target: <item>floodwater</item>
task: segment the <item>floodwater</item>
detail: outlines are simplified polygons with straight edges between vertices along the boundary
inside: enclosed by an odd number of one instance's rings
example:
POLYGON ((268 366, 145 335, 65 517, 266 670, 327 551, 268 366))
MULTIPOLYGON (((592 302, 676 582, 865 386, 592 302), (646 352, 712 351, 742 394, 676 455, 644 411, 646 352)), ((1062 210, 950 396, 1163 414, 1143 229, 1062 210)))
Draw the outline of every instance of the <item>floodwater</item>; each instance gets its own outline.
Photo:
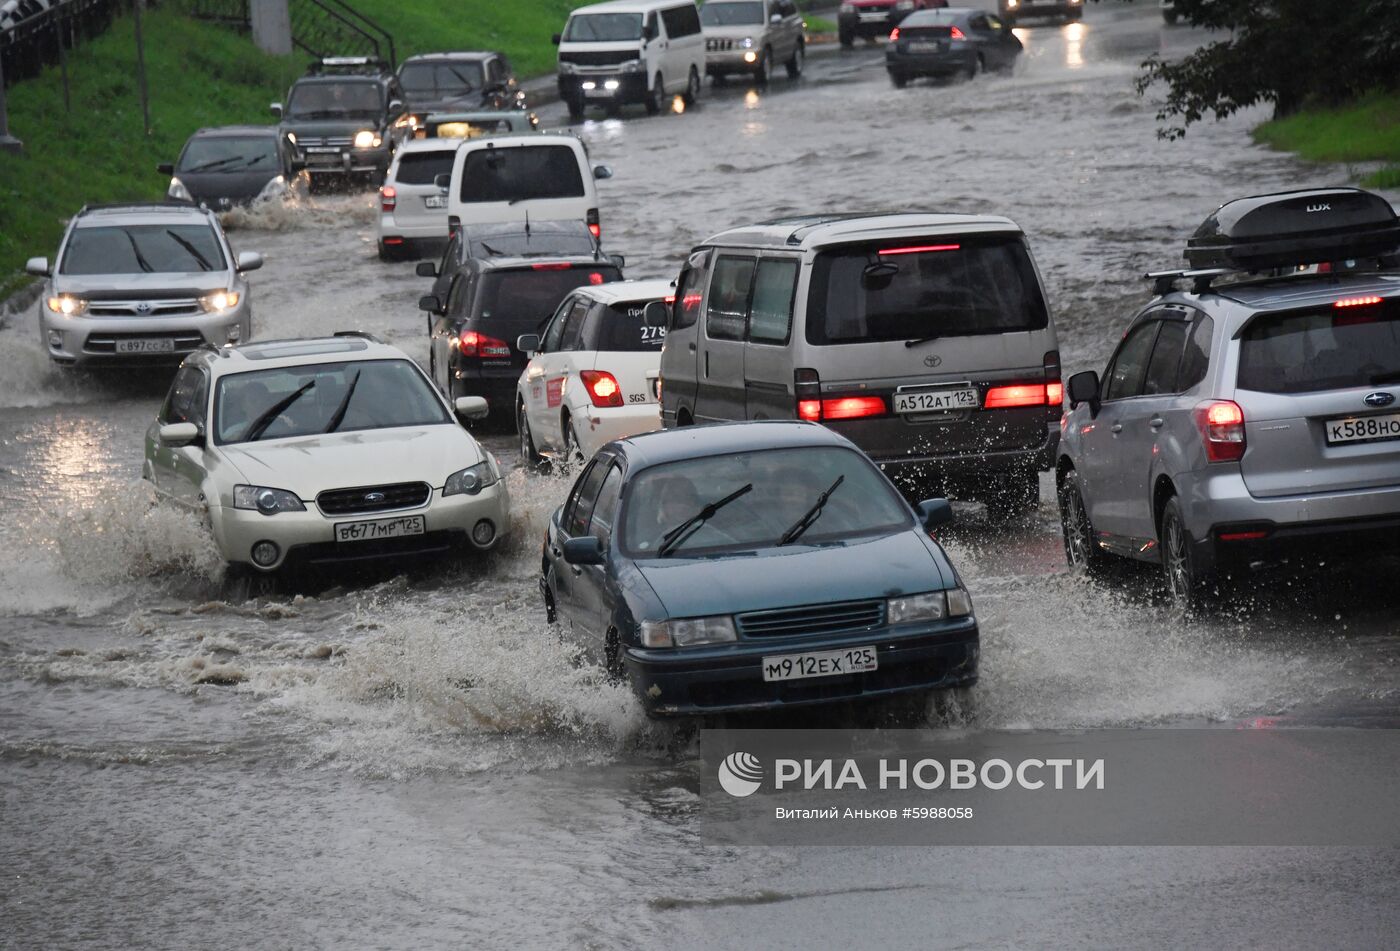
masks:
MULTIPOLYGON (((567 483, 517 469, 508 476, 516 510, 512 538, 499 553, 242 604, 221 601, 219 558, 193 522, 153 506, 139 479, 141 435, 165 391, 164 375, 68 375, 46 365, 31 310, 0 333, 0 947, 361 947, 1132 946, 1381 947, 1400 925, 1400 861, 1392 851, 1293 849, 750 849, 708 846, 697 833, 695 748, 686 734, 647 722, 626 690, 608 684, 546 629, 536 586, 538 537, 567 483)), ((577 130, 617 176, 600 184, 608 249, 627 255, 629 277, 669 276, 692 243, 734 223, 825 209, 903 208, 1008 214, 1028 231, 1055 308, 1067 371, 1100 366, 1146 290, 1138 274, 1177 262, 1184 237, 1219 202, 1241 194, 1345 181, 1345 169, 1308 165, 1250 144, 1246 131, 1261 112, 1200 126, 1177 144, 1155 138, 1154 104, 1132 92, 1136 65, 1149 53, 1189 50, 1202 36, 1162 26, 1153 4, 1088 9, 1083 24, 1021 28, 1027 52, 1014 75, 892 90, 876 48, 812 56, 805 79, 757 91, 733 82, 684 114, 584 122, 577 130)), ((1394 726, 1400 718, 1400 597, 1393 582, 1321 569, 1241 594, 1222 620, 1190 626, 1172 622, 1143 571, 1097 586, 1067 575, 1049 494, 1033 524, 998 530, 968 506, 946 544, 975 596, 983 633, 982 681, 968 729, 1287 723, 1394 726)), ((425 360, 427 339, 412 265, 376 261, 370 196, 344 196, 228 221, 237 249, 263 251, 268 265, 254 276, 255 336, 269 338, 369 329, 425 360)), ((503 460, 515 461, 510 436, 487 439, 503 460)))

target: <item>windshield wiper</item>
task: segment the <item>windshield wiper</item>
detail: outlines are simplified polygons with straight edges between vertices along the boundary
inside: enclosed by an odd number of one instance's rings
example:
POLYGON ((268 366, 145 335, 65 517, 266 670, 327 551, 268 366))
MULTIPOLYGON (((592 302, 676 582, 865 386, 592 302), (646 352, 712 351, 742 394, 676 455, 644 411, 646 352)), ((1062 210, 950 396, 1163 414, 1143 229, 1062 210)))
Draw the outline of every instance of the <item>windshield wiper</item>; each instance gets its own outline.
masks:
POLYGON ((729 495, 707 505, 681 524, 666 532, 657 551, 658 557, 664 557, 681 544, 722 508, 752 490, 754 484, 748 483, 729 495))
POLYGON ((291 394, 274 404, 261 414, 250 427, 243 441, 256 441, 261 438, 264 433, 274 420, 286 409, 306 392, 315 386, 315 380, 312 379, 291 394))
POLYGON ((815 503, 796 523, 786 530, 777 542, 777 546, 784 546, 797 540, 821 515, 825 505, 832 494, 844 481, 844 475, 840 475, 830 487, 819 496, 815 503))
POLYGON ((196 248, 192 243, 182 237, 172 230, 167 229, 166 233, 186 250, 197 262, 204 271, 213 270, 212 265, 196 248))
POLYGON ((324 433, 334 432, 342 423, 361 374, 361 371, 357 370, 354 377, 349 384, 345 395, 332 416, 324 433))
POLYGON ((233 156, 215 160, 184 170, 186 173, 195 173, 209 171, 231 163, 248 160, 246 156, 233 156))
POLYGON ((142 271, 149 273, 155 270, 142 254, 134 236, 128 231, 124 231, 134 253, 137 262, 142 271))
POLYGON ((456 68, 448 66, 449 70, 455 77, 461 81, 463 87, 458 95, 464 95, 474 91, 475 87, 468 77, 459 72, 456 68))

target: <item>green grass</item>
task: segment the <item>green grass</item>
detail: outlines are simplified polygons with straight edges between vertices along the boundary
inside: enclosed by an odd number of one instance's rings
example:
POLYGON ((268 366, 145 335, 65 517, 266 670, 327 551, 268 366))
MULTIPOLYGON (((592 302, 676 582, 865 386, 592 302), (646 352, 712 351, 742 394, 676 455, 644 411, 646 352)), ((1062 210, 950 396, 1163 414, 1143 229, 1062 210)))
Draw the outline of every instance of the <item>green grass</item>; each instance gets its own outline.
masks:
POLYGON ((837 32, 838 27, 836 22, 825 18, 808 14, 804 18, 806 22, 808 32, 813 34, 824 33, 829 33, 833 34, 837 32))
POLYGON ((1275 148, 1291 151, 1310 161, 1354 163, 1363 162, 1388 162, 1386 167, 1363 177, 1362 183, 1372 187, 1391 188, 1400 187, 1400 94, 1376 94, 1343 107, 1309 109, 1288 117, 1264 123, 1255 129, 1253 135, 1257 141, 1275 148))

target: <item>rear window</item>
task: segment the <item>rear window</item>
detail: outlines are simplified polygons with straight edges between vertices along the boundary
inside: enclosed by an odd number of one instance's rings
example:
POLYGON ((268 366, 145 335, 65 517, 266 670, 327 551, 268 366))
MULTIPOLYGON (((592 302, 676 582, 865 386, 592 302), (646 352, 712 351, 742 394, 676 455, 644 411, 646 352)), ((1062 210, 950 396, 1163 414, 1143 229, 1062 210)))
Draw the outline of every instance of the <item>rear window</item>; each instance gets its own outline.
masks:
POLYGON ((666 332, 664 328, 646 326, 643 319, 643 313, 648 301, 622 302, 601 309, 594 318, 596 323, 597 351, 630 352, 641 351, 660 352, 664 343, 666 332))
POLYGON ((1400 382, 1400 302, 1390 301, 1384 303, 1261 316, 1250 323, 1241 339, 1238 388, 1271 393, 1301 393, 1400 382))
POLYGON ((848 246, 820 253, 815 260, 809 292, 807 339, 815 345, 904 340, 1041 330, 1048 326, 1048 311, 1028 252, 1020 236, 974 237, 941 236, 928 238, 896 238, 866 245, 848 246))
POLYGON ((613 282, 622 279, 619 270, 611 265, 560 268, 551 266, 518 270, 506 270, 491 272, 483 276, 480 308, 477 315, 481 321, 503 322, 523 333, 535 330, 552 315, 568 292, 578 287, 613 282))
POLYGON ((585 193, 580 164, 574 149, 562 145, 492 148, 480 148, 468 153, 465 159, 459 199, 466 203, 507 202, 534 199, 557 199, 583 197, 585 193))
POLYGON ((438 174, 451 174, 455 151, 449 149, 440 151, 408 152, 401 154, 397 171, 395 175, 395 181, 400 184, 421 185, 432 184, 438 174))

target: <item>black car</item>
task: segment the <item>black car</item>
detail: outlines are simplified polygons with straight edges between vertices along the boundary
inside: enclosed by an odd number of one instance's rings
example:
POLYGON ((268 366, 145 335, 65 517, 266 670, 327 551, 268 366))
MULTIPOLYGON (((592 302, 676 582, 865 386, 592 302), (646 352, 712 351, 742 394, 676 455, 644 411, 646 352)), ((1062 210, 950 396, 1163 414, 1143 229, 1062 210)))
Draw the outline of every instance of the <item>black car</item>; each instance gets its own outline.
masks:
POLYGON ((1020 41, 1000 18, 984 11, 964 8, 950 8, 916 12, 907 17, 891 34, 886 50, 886 68, 894 86, 903 88, 910 79, 920 77, 943 77, 961 74, 970 78, 985 70, 1005 71, 1012 69, 1023 48, 1020 41))
MULTIPOLYGON (((416 271, 419 276, 435 278, 431 293, 442 303, 447 300, 453 279, 466 262, 474 258, 485 259, 511 257, 569 257, 586 256, 599 261, 603 260, 599 239, 593 235, 586 223, 580 220, 509 222, 473 225, 469 230, 450 223, 450 235, 439 262, 419 262, 416 271)), ((619 267, 625 266, 623 258, 618 254, 606 258, 619 267)))
POLYGON ((538 333, 565 295, 576 287, 622 280, 620 265, 598 253, 578 255, 540 257, 518 256, 465 259, 452 276, 444 299, 432 294, 420 300, 420 308, 434 315, 430 331, 430 376, 451 400, 461 396, 483 396, 489 401, 493 420, 512 421, 516 383, 529 358, 513 345, 519 336, 538 333))
MULTIPOLYGON (((1004 21, 1011 25, 1024 18, 1041 17, 1056 17, 1068 22, 1081 21, 1083 14, 1084 0, 999 0, 999 10, 1004 21)), ((1174 16, 1166 22, 1174 22, 1174 16)))
POLYGON ((359 174, 376 186, 382 182, 398 143, 408 135, 410 127, 403 91, 387 63, 365 57, 329 57, 313 63, 306 74, 292 85, 285 104, 273 103, 270 111, 281 120, 279 129, 295 145, 315 187, 333 178, 346 179, 359 174))
POLYGON ((525 109, 525 93, 520 89, 509 62, 504 55, 493 51, 423 53, 405 60, 398 69, 398 79, 406 98, 405 102, 415 124, 422 124, 430 113, 466 112, 482 109, 525 109))
POLYGON ((275 126, 227 126, 197 130, 185 144, 177 162, 159 164, 156 170, 171 177, 167 194, 171 199, 195 202, 217 211, 262 200, 284 197, 305 174, 295 149, 275 126))

